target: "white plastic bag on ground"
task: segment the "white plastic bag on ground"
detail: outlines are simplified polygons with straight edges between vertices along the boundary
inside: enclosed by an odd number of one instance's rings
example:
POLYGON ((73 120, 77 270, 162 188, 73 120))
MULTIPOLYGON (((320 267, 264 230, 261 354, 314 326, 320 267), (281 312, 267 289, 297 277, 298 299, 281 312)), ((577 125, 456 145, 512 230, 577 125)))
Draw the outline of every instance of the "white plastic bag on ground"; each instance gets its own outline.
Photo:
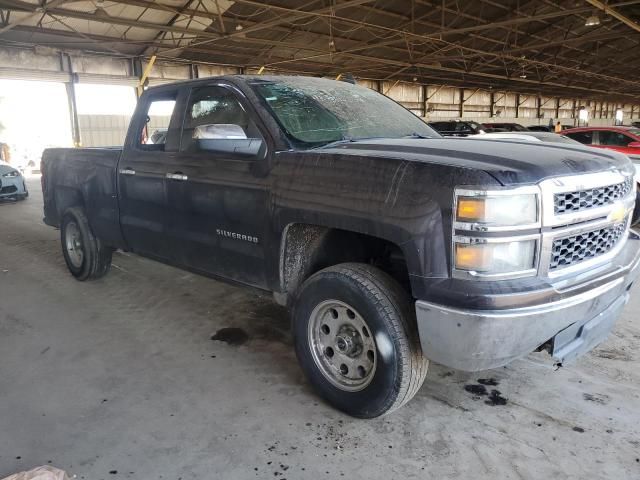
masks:
POLYGON ((4 478, 3 480, 69 480, 69 478, 65 471, 49 466, 41 466, 28 471, 17 473, 4 478))

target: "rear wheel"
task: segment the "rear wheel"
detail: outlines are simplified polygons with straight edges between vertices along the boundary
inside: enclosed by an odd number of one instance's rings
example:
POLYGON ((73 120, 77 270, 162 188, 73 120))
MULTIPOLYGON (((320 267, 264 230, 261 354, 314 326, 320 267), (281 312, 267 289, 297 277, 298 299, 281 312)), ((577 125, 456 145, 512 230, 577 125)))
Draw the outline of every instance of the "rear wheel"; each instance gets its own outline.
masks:
POLYGON ((423 357, 415 327, 413 307, 408 296, 395 280, 370 265, 350 263, 334 266, 316 273, 301 286, 294 309, 294 330, 296 351, 302 367, 310 381, 322 397, 337 408, 353 416, 364 418, 373 418, 394 410, 408 402, 423 384, 429 362, 423 357))
POLYGON ((63 216, 61 227, 61 240, 63 255, 68 268, 72 275, 77 279, 81 281, 100 278, 110 270, 113 249, 105 246, 93 234, 83 210, 77 206, 67 210, 63 216))

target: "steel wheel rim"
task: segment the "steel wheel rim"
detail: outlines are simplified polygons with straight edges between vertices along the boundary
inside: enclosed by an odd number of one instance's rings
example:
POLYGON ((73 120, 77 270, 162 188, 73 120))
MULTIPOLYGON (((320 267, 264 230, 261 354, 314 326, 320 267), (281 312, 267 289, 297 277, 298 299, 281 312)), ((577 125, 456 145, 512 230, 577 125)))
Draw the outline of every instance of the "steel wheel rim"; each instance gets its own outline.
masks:
POLYGON ((65 232, 65 246, 68 257, 72 265, 76 268, 82 267, 84 256, 84 249, 80 230, 75 222, 70 222, 66 225, 65 232))
POLYGON ((337 300, 326 300, 316 306, 311 314, 308 329, 308 339, 314 361, 325 378, 333 385, 343 391, 355 392, 362 390, 369 385, 375 374, 377 363, 377 352, 374 338, 370 328, 362 316, 352 306, 337 300))

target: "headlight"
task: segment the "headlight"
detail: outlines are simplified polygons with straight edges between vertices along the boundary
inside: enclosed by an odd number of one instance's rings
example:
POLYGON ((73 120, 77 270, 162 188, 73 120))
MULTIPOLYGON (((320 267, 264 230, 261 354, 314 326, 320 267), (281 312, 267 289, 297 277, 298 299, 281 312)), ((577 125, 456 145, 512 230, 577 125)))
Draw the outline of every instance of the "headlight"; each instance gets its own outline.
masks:
POLYGON ((20 176, 20 172, 16 170, 13 170, 9 172, 4 174, 3 173, 3 177, 7 177, 12 178, 20 176))
POLYGON ((456 276, 464 278, 493 279, 515 278, 534 275, 537 271, 537 256, 539 236, 539 229, 541 224, 540 189, 536 186, 513 189, 501 189, 489 190, 458 188, 455 192, 453 228, 453 269, 456 276), (528 233, 517 233, 529 229, 528 233))
POLYGON ((522 274, 536 268, 536 240, 493 241, 489 242, 485 239, 476 239, 464 237, 456 237, 454 244, 455 269, 483 275, 522 274))
POLYGON ((509 229, 513 227, 530 226, 536 226, 539 218, 538 194, 527 188, 532 193, 511 193, 507 190, 503 191, 478 191, 461 189, 456 191, 456 201, 455 216, 458 228, 481 230, 489 230, 485 227, 505 227, 509 229), (478 224, 478 228, 467 227, 458 224, 478 224))

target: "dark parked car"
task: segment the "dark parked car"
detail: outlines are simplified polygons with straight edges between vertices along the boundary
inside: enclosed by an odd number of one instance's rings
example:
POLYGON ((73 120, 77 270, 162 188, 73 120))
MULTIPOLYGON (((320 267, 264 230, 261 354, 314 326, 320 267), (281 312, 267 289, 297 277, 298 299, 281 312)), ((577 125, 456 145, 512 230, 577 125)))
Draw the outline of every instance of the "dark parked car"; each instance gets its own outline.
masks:
POLYGON ((527 129, 531 131, 544 132, 554 132, 554 127, 551 127, 547 125, 532 125, 527 127, 527 129))
POLYGON ((476 371, 499 367, 542 347, 560 362, 569 362, 604 341, 629 297, 629 288, 640 272, 640 238, 628 228, 634 200, 632 163, 623 154, 558 144, 443 138, 417 117, 387 97, 365 87, 319 78, 228 75, 151 88, 140 97, 123 149, 48 149, 42 158, 44 222, 60 229, 62 252, 70 273, 79 280, 95 279, 107 274, 114 249, 128 250, 199 273, 267 291, 290 309, 296 356, 311 384, 330 403, 355 417, 376 417, 403 405, 413 397, 425 378, 429 359, 455 369, 476 371), (164 143, 145 144, 149 109, 158 102, 173 106, 164 143))
MULTIPOLYGON (((531 131, 546 132, 554 132, 555 134, 555 126, 541 125, 531 125, 533 126, 528 126, 527 129, 531 131)), ((566 129, 573 128, 573 126, 569 125, 561 125, 562 129, 566 129)))
POLYGON ((429 122, 428 125, 439 133, 444 136, 465 136, 486 133, 489 129, 482 124, 472 121, 450 120, 452 121, 443 121, 429 122))
POLYGON ((517 123, 498 123, 493 122, 489 123, 484 123, 487 128, 498 129, 502 131, 519 131, 523 132, 525 131, 529 131, 527 128, 517 123))

